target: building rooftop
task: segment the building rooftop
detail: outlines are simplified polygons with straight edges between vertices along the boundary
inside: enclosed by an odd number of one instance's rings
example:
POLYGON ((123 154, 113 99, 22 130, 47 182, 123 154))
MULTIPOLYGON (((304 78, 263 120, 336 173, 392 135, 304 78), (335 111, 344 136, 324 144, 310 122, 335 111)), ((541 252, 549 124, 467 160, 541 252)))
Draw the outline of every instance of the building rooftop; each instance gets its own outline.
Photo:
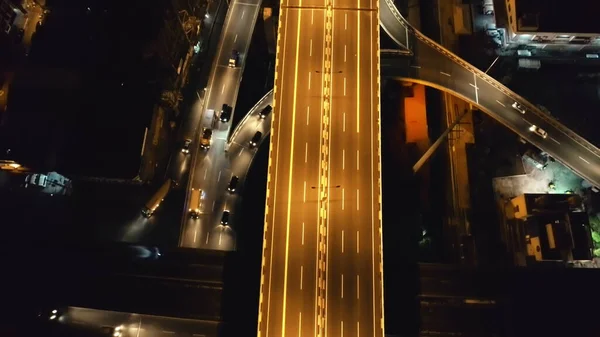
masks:
POLYGON ((600 22, 597 18, 597 13, 589 0, 571 0, 567 2, 559 0, 515 0, 515 7, 517 19, 523 19, 521 26, 535 26, 537 14, 537 20, 538 32, 565 33, 600 33, 600 22))

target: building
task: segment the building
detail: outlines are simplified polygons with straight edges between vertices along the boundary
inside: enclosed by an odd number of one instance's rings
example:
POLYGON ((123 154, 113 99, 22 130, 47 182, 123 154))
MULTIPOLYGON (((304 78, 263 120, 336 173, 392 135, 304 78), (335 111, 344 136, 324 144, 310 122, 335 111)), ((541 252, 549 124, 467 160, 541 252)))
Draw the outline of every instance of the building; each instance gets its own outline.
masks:
POLYGON ((24 29, 23 28, 25 24, 27 11, 21 6, 17 3, 10 0, 0 0, 0 32, 6 34, 11 34, 12 31, 24 29))
POLYGON ((507 14, 510 42, 526 44, 530 43, 588 45, 600 43, 600 23, 597 19, 595 8, 589 0, 572 0, 567 2, 558 0, 505 0, 495 2, 504 2, 507 14))
POLYGON ((82 2, 56 0, 46 2, 44 22, 35 32, 25 67, 18 69, 10 86, 4 123, 0 128, 0 142, 4 154, 10 148, 11 157, 2 159, 13 160, 36 171, 57 171, 70 176, 92 176, 131 179, 138 175, 141 163, 141 151, 144 139, 157 139, 167 147, 172 131, 170 124, 177 112, 177 104, 180 100, 179 92, 186 81, 187 70, 200 27, 197 17, 202 17, 205 8, 202 1, 167 0, 153 1, 134 0, 124 3, 117 0, 82 2), (162 115, 156 115, 157 105, 168 107, 162 115), (154 130, 160 130, 162 136, 154 137, 154 130), (152 124, 157 126, 153 129, 148 127, 152 124))
POLYGON ((510 236, 507 241, 511 247, 518 265, 525 265, 547 261, 556 261, 567 262, 581 260, 592 260, 592 248, 591 234, 587 214, 583 209, 582 199, 578 195, 572 194, 524 194, 510 200, 506 205, 505 210, 510 236))

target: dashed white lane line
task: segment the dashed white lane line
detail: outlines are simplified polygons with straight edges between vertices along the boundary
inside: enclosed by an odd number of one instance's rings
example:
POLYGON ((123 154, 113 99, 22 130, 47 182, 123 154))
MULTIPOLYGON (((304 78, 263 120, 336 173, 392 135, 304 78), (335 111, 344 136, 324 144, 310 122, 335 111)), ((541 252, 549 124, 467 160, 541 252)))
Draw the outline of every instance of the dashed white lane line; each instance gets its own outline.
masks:
POLYGON ((590 164, 590 162, 580 156, 579 155, 579 159, 580 159, 585 162, 585 163, 590 164))

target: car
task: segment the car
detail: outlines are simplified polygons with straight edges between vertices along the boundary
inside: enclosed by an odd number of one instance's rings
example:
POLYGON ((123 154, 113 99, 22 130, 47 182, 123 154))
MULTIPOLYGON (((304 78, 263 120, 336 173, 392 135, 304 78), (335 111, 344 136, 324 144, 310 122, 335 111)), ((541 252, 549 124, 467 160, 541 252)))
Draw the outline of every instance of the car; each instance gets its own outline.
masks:
POLYGON ((259 113, 259 118, 261 119, 265 119, 272 110, 272 109, 271 105, 268 105, 262 109, 259 113))
POLYGON ((536 126, 537 125, 531 125, 529 129, 529 131, 534 132, 540 136, 545 139, 548 135, 546 131, 541 128, 536 126))
POLYGON ((119 337, 121 337, 123 334, 123 328, 122 326, 112 327, 108 326, 104 326, 101 328, 101 332, 102 330, 104 336, 119 337))
POLYGON ((222 225, 224 226, 228 226, 229 222, 229 220, 230 212, 228 210, 224 210, 222 215, 221 222, 222 225))
POLYGON ((202 135, 200 141, 200 146, 204 149, 206 150, 210 148, 212 136, 212 129, 206 128, 205 128, 202 133, 202 135))
POLYGON ((253 148, 257 146, 260 141, 262 137, 262 133, 259 131, 257 131, 252 138, 249 143, 250 148, 253 148))
POLYGON ((513 108, 518 111, 522 114, 525 114, 526 112, 526 108, 525 108, 520 104, 516 102, 515 101, 512 105, 513 108))
POLYGON ((225 123, 229 121, 231 117, 232 113, 232 107, 226 104, 224 104, 223 103, 222 108, 220 115, 220 121, 225 123))
POLYGON ((236 50, 232 50, 231 55, 229 61, 229 67, 233 68, 237 67, 237 65, 239 61, 239 52, 236 50))
POLYGON ((185 139, 182 147, 181 152, 184 153, 188 154, 190 152, 189 148, 192 141, 191 139, 185 139))
POLYGON ((232 193, 236 191, 237 186, 239 179, 239 177, 234 175, 235 176, 232 176, 227 189, 228 189, 228 191, 232 193))

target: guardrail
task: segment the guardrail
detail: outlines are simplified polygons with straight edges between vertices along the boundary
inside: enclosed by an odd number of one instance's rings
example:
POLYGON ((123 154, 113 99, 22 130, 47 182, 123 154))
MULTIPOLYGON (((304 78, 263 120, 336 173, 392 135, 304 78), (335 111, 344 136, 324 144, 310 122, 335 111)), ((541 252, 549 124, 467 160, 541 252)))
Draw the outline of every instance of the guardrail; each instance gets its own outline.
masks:
POLYGON ((274 90, 271 90, 261 98, 246 114, 240 122, 236 127, 233 133, 229 138, 228 143, 231 144, 237 136, 237 135, 244 126, 247 121, 266 100, 270 98, 272 101, 273 91, 274 90))

